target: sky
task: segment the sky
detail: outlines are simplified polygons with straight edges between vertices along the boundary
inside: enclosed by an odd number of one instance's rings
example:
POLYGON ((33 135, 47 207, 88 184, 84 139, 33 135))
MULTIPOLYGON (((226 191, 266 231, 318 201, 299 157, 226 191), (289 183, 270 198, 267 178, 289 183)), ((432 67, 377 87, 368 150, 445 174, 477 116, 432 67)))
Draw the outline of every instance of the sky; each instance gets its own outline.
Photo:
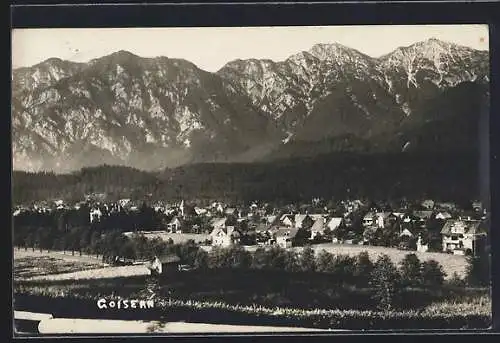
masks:
POLYGON ((182 58, 192 62, 202 69, 213 72, 217 71, 228 62, 237 59, 255 58, 281 61, 298 52, 308 50, 316 43, 340 43, 373 57, 379 57, 401 46, 405 46, 431 38, 435 38, 480 50, 489 50, 488 25, 415 25, 407 26, 385 25, 370 26, 261 27, 219 28, 134 28, 80 29, 13 29, 12 34, 12 64, 14 68, 34 65, 52 57, 78 62, 85 62, 121 50, 125 50, 142 57, 150 57, 165 56, 171 58, 182 58))

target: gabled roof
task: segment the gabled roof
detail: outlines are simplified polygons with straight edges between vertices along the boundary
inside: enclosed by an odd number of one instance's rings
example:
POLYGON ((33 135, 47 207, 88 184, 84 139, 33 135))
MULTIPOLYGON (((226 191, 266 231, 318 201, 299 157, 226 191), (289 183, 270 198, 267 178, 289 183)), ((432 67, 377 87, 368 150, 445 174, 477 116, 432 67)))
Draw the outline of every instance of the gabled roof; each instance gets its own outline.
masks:
POLYGON ((325 222, 323 218, 320 218, 316 220, 315 221, 311 228, 311 231, 316 232, 321 232, 324 230, 325 222))
POLYGON ((296 235, 298 231, 298 229, 296 228, 287 228, 281 227, 277 230, 276 235, 276 237, 287 237, 294 238, 296 235))
POLYGON ((214 227, 217 227, 224 226, 226 221, 227 221, 227 218, 222 218, 218 217, 220 218, 215 218, 210 221, 210 225, 214 227))
POLYGON ((376 215, 377 217, 381 217, 385 219, 389 217, 392 213, 390 212, 377 212, 376 215))
POLYGON ((330 219, 327 225, 332 230, 334 230, 339 227, 343 220, 343 218, 339 217, 334 217, 330 219))
POLYGON ((441 211, 436 214, 436 217, 444 218, 445 219, 451 218, 452 216, 449 212, 445 211, 441 211))
POLYGON ((425 220, 428 219, 432 216, 433 212, 434 211, 428 211, 422 210, 424 211, 415 211, 413 212, 413 216, 418 217, 416 218, 421 219, 425 220))
POLYGON ((408 229, 404 229, 400 234, 399 236, 401 237, 402 236, 406 236, 413 237, 413 233, 409 230, 408 229))
POLYGON ((234 237, 239 237, 240 235, 239 231, 235 230, 234 227, 230 226, 228 227, 218 227, 214 228, 210 234, 210 236, 214 236, 218 234, 220 232, 222 232, 224 235, 234 237))
POLYGON ((166 255, 156 256, 160 263, 164 264, 169 263, 175 263, 180 262, 180 258, 177 255, 173 254, 168 254, 166 255))
POLYGON ((365 219, 373 219, 374 215, 374 214, 373 212, 369 212, 362 218, 365 219))
POLYGON ((443 226, 442 231, 441 229, 441 234, 449 235, 453 234, 455 230, 462 232, 462 229, 464 234, 476 234, 485 232, 481 227, 481 221, 477 220, 470 220, 448 219, 443 226))

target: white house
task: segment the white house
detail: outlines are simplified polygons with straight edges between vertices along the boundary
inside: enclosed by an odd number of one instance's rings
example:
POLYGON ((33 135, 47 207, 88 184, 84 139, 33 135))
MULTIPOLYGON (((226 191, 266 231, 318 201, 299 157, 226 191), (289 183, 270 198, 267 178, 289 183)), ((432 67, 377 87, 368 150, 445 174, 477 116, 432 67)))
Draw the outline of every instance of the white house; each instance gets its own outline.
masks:
POLYGON ((92 208, 90 212, 90 220, 91 224, 92 222, 100 220, 100 219, 102 215, 102 210, 101 212, 100 208, 92 208))
POLYGON ((391 214, 390 212, 380 212, 375 214, 375 225, 379 227, 380 228, 384 228, 389 222, 389 221, 391 214))
POLYGON ((227 227, 226 226, 226 224, 227 218, 215 218, 211 220, 210 225, 211 225, 213 229, 218 229, 227 227))
POLYGON ((170 233, 182 233, 182 222, 178 217, 174 217, 167 225, 167 231, 170 233))
POLYGON ((423 245, 422 240, 420 236, 419 237, 417 241, 417 251, 422 252, 427 252, 429 248, 428 244, 424 244, 423 245))
POLYGON ((214 228, 210 235, 212 238, 212 245, 215 246, 227 247, 232 245, 239 244, 241 235, 233 226, 226 226, 228 227, 214 228))
POLYGON ((275 235, 276 239, 276 244, 282 248, 290 248, 294 246, 295 237, 296 237, 298 230, 297 228, 289 227, 282 227, 277 230, 277 231, 275 235))
POLYGON ((486 231, 482 226, 481 221, 475 220, 448 219, 441 230, 442 238, 442 245, 443 251, 457 253, 454 251, 458 250, 465 253, 476 254, 476 241, 486 236, 486 231))

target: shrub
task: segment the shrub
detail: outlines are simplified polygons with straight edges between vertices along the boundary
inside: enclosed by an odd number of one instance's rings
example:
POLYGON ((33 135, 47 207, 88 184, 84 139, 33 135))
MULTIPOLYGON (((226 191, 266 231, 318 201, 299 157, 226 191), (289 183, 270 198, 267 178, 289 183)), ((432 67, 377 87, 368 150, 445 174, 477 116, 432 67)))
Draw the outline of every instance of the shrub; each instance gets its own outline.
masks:
POLYGON ((356 259, 356 264, 355 271, 354 275, 357 281, 357 284, 361 286, 361 287, 365 287, 369 285, 370 277, 373 270, 374 266, 371 260, 370 260, 368 252, 364 251, 364 252, 359 253, 356 259))
POLYGON ((443 285, 446 275, 442 267, 437 261, 433 260, 429 260, 422 263, 422 278, 424 285, 431 287, 437 287, 443 285))
POLYGON ((467 259, 466 280, 468 285, 475 286, 486 286, 490 284, 490 265, 489 256, 486 254, 481 254, 477 256, 468 256, 467 259))
POLYGON ((391 260, 389 256, 384 254, 379 257, 376 262, 373 270, 371 274, 370 284, 373 288, 373 299, 377 302, 377 306, 380 310, 389 311, 393 309, 397 303, 399 290, 400 290, 400 276, 396 267, 391 260))
POLYGON ((299 260, 300 270, 306 272, 310 272, 315 271, 315 257, 314 250, 309 246, 305 246, 300 256, 299 260))
POLYGON ((406 255, 400 263, 400 268, 401 280, 404 286, 417 286, 421 284, 422 280, 421 263, 416 254, 412 253, 406 255))

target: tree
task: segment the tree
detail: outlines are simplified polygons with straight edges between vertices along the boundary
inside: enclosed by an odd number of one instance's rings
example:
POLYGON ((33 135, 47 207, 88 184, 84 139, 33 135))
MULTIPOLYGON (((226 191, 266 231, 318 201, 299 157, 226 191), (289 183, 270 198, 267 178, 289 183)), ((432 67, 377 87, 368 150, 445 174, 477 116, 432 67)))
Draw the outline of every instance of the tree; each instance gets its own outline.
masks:
POLYGON ((424 285, 431 287, 437 287, 443 285, 444 281, 446 275, 444 271, 442 266, 436 261, 431 259, 422 263, 422 278, 424 285))
POLYGON ((285 271, 290 272, 295 272, 299 271, 299 261, 298 256, 296 252, 292 250, 286 250, 285 253, 285 262, 284 260, 285 267, 285 271))
POLYGON ((368 252, 364 251, 358 254, 356 263, 356 267, 354 275, 357 280, 358 286, 365 287, 369 285, 370 280, 370 276, 373 270, 374 266, 371 260, 370 260, 368 252))
POLYGON ((260 247, 259 246, 253 254, 251 268, 256 269, 266 269, 268 265, 267 262, 267 257, 268 257, 264 248, 260 247))
POLYGON ((34 252, 35 248, 35 238, 32 232, 28 233, 28 234, 25 239, 25 250, 27 250, 27 247, 31 247, 34 252))
POLYGON ((250 253, 240 246, 234 246, 227 250, 227 252, 230 260, 230 267, 238 269, 248 269, 251 265, 252 261, 252 257, 250 253))
POLYGON ((378 257, 371 274, 370 285, 373 290, 373 298, 377 303, 377 308, 381 310, 388 311, 394 308, 397 302, 399 293, 400 283, 400 276, 396 267, 391 260, 389 256, 384 254, 378 257))
POLYGON ((350 283, 353 281, 356 269, 356 259, 348 255, 336 255, 333 260, 333 272, 338 283, 350 283))
POLYGON ((311 272, 315 271, 315 257, 314 250, 309 246, 307 246, 303 248, 303 249, 299 259, 300 270, 304 272, 311 272))
POLYGON ((490 284, 490 266, 489 255, 485 253, 474 256, 467 256, 466 281, 468 285, 475 286, 486 286, 490 284))
POLYGON ((318 272, 327 273, 332 272, 332 268, 334 263, 334 256, 330 253, 323 249, 318 255, 316 258, 316 271, 318 272))
POLYGON ((400 263, 400 272, 403 285, 413 287, 418 286, 422 284, 422 274, 421 269, 422 265, 416 254, 411 253, 406 255, 400 263))
POLYGON ((208 264, 209 254, 205 251, 201 249, 199 249, 196 253, 196 255, 194 261, 194 267, 197 269, 201 270, 205 270, 208 268, 208 264))

